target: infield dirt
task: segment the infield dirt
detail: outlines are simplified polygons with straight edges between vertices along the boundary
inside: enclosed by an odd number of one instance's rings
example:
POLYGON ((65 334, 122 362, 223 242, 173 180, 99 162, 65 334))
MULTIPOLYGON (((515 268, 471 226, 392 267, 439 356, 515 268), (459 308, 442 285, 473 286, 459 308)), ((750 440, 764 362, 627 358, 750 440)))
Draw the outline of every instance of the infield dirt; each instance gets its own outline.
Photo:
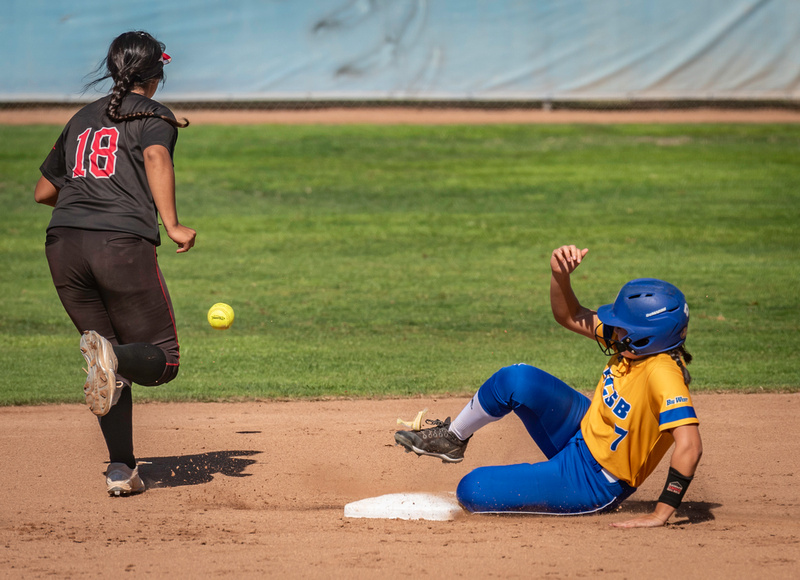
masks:
POLYGON ((686 500, 671 523, 660 529, 617 530, 607 524, 653 508, 666 474, 666 459, 653 475, 616 513, 584 517, 467 515, 450 522, 350 519, 343 517, 344 504, 360 499, 396 492, 452 491, 465 473, 481 465, 539 461, 544 459, 514 415, 480 430, 472 440, 463 463, 453 465, 403 452, 393 441, 397 418, 408 419, 427 406, 430 419, 459 413, 467 398, 134 405, 135 442, 148 492, 131 498, 108 498, 104 488, 105 450, 95 417, 82 405, 0 408, 0 576, 7 578, 144 576, 178 578, 216 577, 367 578, 447 577, 562 578, 796 578, 800 565, 800 438, 796 418, 800 409, 800 394, 698 394, 694 397, 706 452, 686 500))

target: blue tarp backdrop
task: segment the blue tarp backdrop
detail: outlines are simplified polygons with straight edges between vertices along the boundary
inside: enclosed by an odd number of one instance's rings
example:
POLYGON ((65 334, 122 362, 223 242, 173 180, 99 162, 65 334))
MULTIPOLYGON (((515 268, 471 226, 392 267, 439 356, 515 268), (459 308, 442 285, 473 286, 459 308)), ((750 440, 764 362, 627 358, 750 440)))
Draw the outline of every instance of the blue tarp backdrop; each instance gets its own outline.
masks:
POLYGON ((96 91, 80 92, 114 37, 125 30, 144 29, 163 41, 173 59, 160 99, 194 101, 371 99, 522 100, 735 99, 800 99, 800 0, 403 0, 142 0, 120 3, 103 0, 3 0, 0 9, 0 101, 86 101, 97 97, 96 91))

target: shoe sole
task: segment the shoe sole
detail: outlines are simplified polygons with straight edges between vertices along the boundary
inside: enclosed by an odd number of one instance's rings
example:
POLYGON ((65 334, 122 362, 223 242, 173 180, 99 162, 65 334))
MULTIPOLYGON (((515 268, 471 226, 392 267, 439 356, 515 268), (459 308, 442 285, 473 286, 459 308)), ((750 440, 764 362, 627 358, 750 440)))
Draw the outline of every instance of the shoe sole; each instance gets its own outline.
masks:
POLYGON ((443 463, 458 463, 464 460, 462 458, 452 458, 444 454, 439 454, 425 451, 418 448, 409 442, 400 440, 396 435, 395 437, 396 445, 403 447, 406 453, 414 452, 419 456, 425 455, 441 459, 443 463))
POLYGON ((109 496, 114 497, 126 497, 143 493, 146 489, 133 490, 128 486, 116 485, 108 488, 108 492, 109 496))
POLYGON ((95 331, 87 331, 82 335, 80 348, 87 364, 87 378, 84 389, 86 403, 92 412, 98 416, 104 416, 109 412, 115 401, 117 388, 115 372, 105 343, 95 331), (104 381, 98 373, 105 377, 104 381))

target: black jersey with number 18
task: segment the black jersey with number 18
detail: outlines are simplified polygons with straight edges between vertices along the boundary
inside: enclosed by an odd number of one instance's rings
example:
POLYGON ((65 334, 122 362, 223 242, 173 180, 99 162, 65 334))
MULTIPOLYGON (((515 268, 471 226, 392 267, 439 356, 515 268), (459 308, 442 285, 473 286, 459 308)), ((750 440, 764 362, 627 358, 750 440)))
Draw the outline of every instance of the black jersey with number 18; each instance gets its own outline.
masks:
MULTIPOLYGON (((76 113, 67 124, 52 150, 40 168, 41 174, 60 191, 48 228, 61 227, 106 231, 116 231, 136 234, 156 244, 160 243, 157 212, 146 176, 143 153, 149 146, 162 145, 173 155, 178 133, 176 128, 160 118, 146 118, 116 123, 106 116, 105 112, 110 95, 86 106, 76 113)), ((134 93, 125 96, 120 109, 120 115, 143 111, 151 111, 174 119, 172 112, 156 101, 134 93)))

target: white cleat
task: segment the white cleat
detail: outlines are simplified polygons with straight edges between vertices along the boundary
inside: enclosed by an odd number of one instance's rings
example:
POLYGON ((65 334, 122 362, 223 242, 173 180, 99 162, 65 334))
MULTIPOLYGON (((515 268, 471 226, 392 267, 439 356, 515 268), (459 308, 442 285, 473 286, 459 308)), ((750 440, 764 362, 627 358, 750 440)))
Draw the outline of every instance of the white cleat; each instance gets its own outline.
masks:
POLYGON ((115 497, 134 495, 145 491, 145 485, 138 472, 138 466, 132 469, 123 463, 111 463, 107 469, 106 474, 106 478, 107 490, 110 496, 115 497))
POLYGON ((111 343, 95 331, 85 331, 81 337, 80 346, 81 351, 87 363, 87 378, 84 389, 86 403, 94 414, 98 416, 104 416, 119 399, 123 385, 122 381, 117 381, 115 374, 118 362, 111 343))

